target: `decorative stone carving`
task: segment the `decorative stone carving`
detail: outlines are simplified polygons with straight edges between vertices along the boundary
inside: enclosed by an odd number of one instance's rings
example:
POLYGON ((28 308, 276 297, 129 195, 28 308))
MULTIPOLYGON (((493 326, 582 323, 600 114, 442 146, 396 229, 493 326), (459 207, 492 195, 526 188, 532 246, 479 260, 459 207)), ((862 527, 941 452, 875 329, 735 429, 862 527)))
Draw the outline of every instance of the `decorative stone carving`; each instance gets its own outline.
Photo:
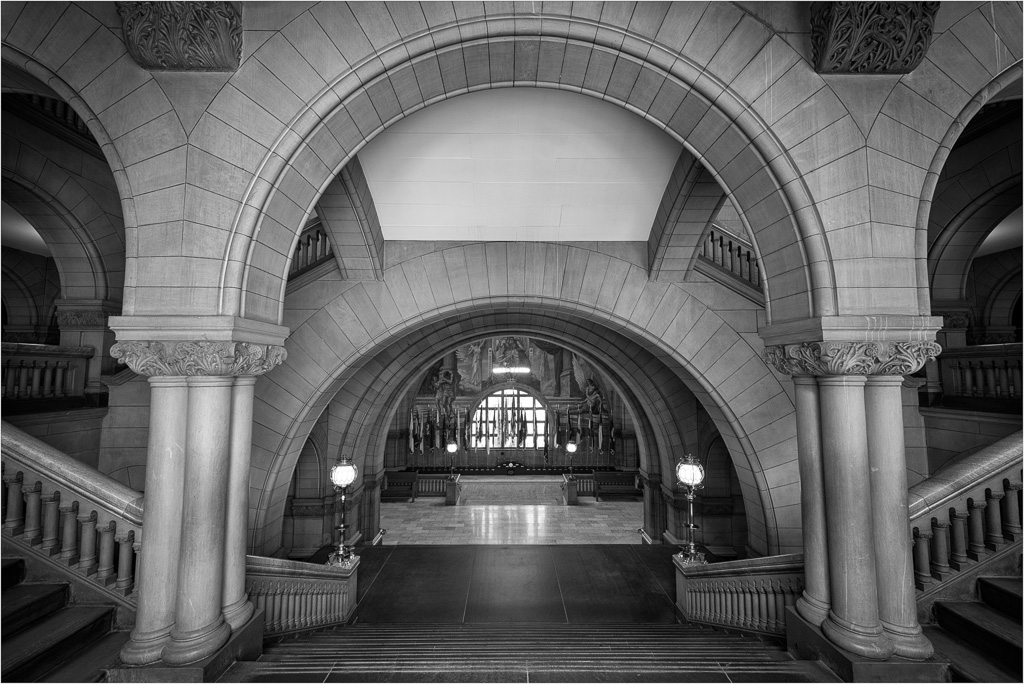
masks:
POLYGON ((151 70, 184 71, 235 71, 240 64, 243 35, 240 13, 231 2, 138 2, 116 2, 123 24, 123 38, 131 56, 142 67, 151 70))
POLYGON ((943 329, 966 329, 970 327, 970 311, 943 311, 935 313, 943 317, 943 329))
POLYGON ((56 314, 59 326, 62 330, 81 329, 102 329, 106 327, 107 323, 107 314, 100 310, 58 310, 56 314))
POLYGON ((811 34, 814 67, 818 73, 869 74, 908 74, 921 63, 930 44, 938 2, 822 2, 812 5, 811 34))
POLYGON ((942 350, 936 342, 844 342, 826 341, 766 347, 764 354, 766 361, 784 374, 821 376, 838 375, 908 375, 920 369, 926 361, 937 356, 942 350))
POLYGON ((110 355, 121 363, 126 363, 134 372, 148 376, 243 376, 260 375, 267 372, 284 361, 288 355, 283 347, 242 342, 219 341, 215 342, 202 341, 170 342, 129 341, 115 343, 111 348, 110 355))

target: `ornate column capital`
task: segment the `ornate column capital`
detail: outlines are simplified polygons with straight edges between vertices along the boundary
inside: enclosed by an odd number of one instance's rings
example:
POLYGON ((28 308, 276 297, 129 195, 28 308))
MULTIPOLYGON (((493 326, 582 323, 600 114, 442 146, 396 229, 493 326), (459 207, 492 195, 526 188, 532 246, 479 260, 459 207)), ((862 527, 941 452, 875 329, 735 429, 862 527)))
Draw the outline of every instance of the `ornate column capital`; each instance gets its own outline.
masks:
POLYGON ((908 375, 920 369, 926 361, 938 355, 942 348, 935 342, 822 341, 770 346, 765 348, 764 359, 782 373, 793 375, 829 376, 834 375, 908 375))
POLYGON ((155 71, 235 71, 240 63, 243 38, 243 29, 240 11, 230 2, 149 2, 117 2, 117 10, 122 20, 123 38, 131 56, 141 67, 155 71))
POLYGON ((288 352, 282 346, 244 342, 222 341, 126 341, 115 343, 111 348, 111 356, 141 375, 150 376, 251 376, 264 374, 285 360, 288 352))
POLYGON ((938 2, 844 2, 814 2, 811 9, 811 38, 814 69, 822 74, 908 74, 922 62, 930 44, 938 2))

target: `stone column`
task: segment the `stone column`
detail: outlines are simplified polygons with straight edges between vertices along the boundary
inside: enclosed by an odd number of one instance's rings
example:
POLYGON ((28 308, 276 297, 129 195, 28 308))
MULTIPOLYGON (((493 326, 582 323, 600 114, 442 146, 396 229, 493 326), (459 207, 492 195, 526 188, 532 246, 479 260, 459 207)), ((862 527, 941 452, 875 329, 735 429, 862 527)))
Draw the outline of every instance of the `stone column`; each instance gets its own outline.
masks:
POLYGON ((177 561, 180 550, 188 397, 186 377, 180 376, 153 376, 148 379, 151 388, 150 425, 145 487, 144 536, 144 550, 140 557, 138 604, 136 623, 128 643, 121 649, 121 660, 129 665, 143 665, 158 662, 174 623, 174 598, 177 593, 177 561), (161 591, 146 591, 151 587, 160 587, 161 591))
POLYGON ((224 581, 223 616, 232 629, 238 629, 248 621, 254 611, 245 591, 245 574, 247 539, 249 477, 252 441, 252 419, 255 376, 235 377, 232 395, 229 475, 227 489, 226 537, 224 548, 224 581))
POLYGON ((184 486, 186 500, 181 520, 181 551, 177 559, 178 591, 175 606, 175 624, 163 653, 163 660, 172 666, 192 663, 216 652, 230 637, 231 629, 222 616, 225 528, 230 437, 231 401, 233 378, 221 376, 190 376, 188 380, 189 397, 184 486))
POLYGON ((911 537, 908 518, 907 482, 902 405, 902 375, 876 375, 868 378, 865 395, 872 500, 871 507, 880 619, 883 628, 894 645, 896 655, 918 660, 930 657, 934 650, 918 624, 913 572, 911 537))
POLYGON ((866 378, 862 375, 838 375, 819 378, 821 421, 830 579, 832 591, 829 614, 821 626, 823 632, 832 642, 849 651, 868 658, 885 659, 894 654, 894 647, 884 632, 879 620, 877 582, 872 527, 872 505, 864 397, 866 378))
POLYGON ((798 453, 801 489, 802 528, 805 559, 805 588, 801 597, 797 600, 796 607, 801 616, 813 624, 820 626, 826 617, 830 606, 830 590, 828 564, 825 500, 818 390, 816 377, 799 375, 793 377, 797 418, 797 431, 798 453))
POLYGON ((115 344, 111 355, 128 363, 136 372, 152 376, 151 437, 147 471, 146 513, 139 583, 140 622, 122 656, 127 664, 142 664, 161 659, 169 666, 193 663, 216 652, 229 638, 233 627, 225 619, 225 609, 242 625, 252 612, 244 593, 244 584, 249 452, 251 443, 253 377, 272 368, 284 359, 284 349, 276 346, 226 341, 129 341, 115 344), (153 511, 169 513, 157 523, 153 511))

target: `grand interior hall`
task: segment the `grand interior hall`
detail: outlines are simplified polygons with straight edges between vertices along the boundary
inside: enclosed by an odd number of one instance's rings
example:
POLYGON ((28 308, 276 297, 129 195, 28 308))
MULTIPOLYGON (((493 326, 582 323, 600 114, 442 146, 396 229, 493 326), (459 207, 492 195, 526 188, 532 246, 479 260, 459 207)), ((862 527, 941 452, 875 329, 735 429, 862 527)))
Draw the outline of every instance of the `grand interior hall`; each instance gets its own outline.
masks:
POLYGON ((1020 2, 5 2, 0 3, 2 138, 2 672, 3 681, 648 681, 1021 681, 1022 648, 1022 6, 1020 2))

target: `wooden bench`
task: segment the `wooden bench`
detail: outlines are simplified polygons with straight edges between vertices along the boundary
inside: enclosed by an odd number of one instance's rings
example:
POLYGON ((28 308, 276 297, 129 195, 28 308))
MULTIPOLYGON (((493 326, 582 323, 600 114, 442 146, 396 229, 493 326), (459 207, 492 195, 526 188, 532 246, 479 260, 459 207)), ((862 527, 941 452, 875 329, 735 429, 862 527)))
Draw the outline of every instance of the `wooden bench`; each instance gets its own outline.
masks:
POLYGON ((385 474, 384 485, 381 491, 381 500, 410 500, 415 501, 418 484, 418 472, 389 472, 385 474))
POLYGON ((593 473, 595 499, 600 502, 602 496, 617 495, 637 497, 643 495, 642 491, 636 486, 636 473, 622 472, 598 472, 593 473))

